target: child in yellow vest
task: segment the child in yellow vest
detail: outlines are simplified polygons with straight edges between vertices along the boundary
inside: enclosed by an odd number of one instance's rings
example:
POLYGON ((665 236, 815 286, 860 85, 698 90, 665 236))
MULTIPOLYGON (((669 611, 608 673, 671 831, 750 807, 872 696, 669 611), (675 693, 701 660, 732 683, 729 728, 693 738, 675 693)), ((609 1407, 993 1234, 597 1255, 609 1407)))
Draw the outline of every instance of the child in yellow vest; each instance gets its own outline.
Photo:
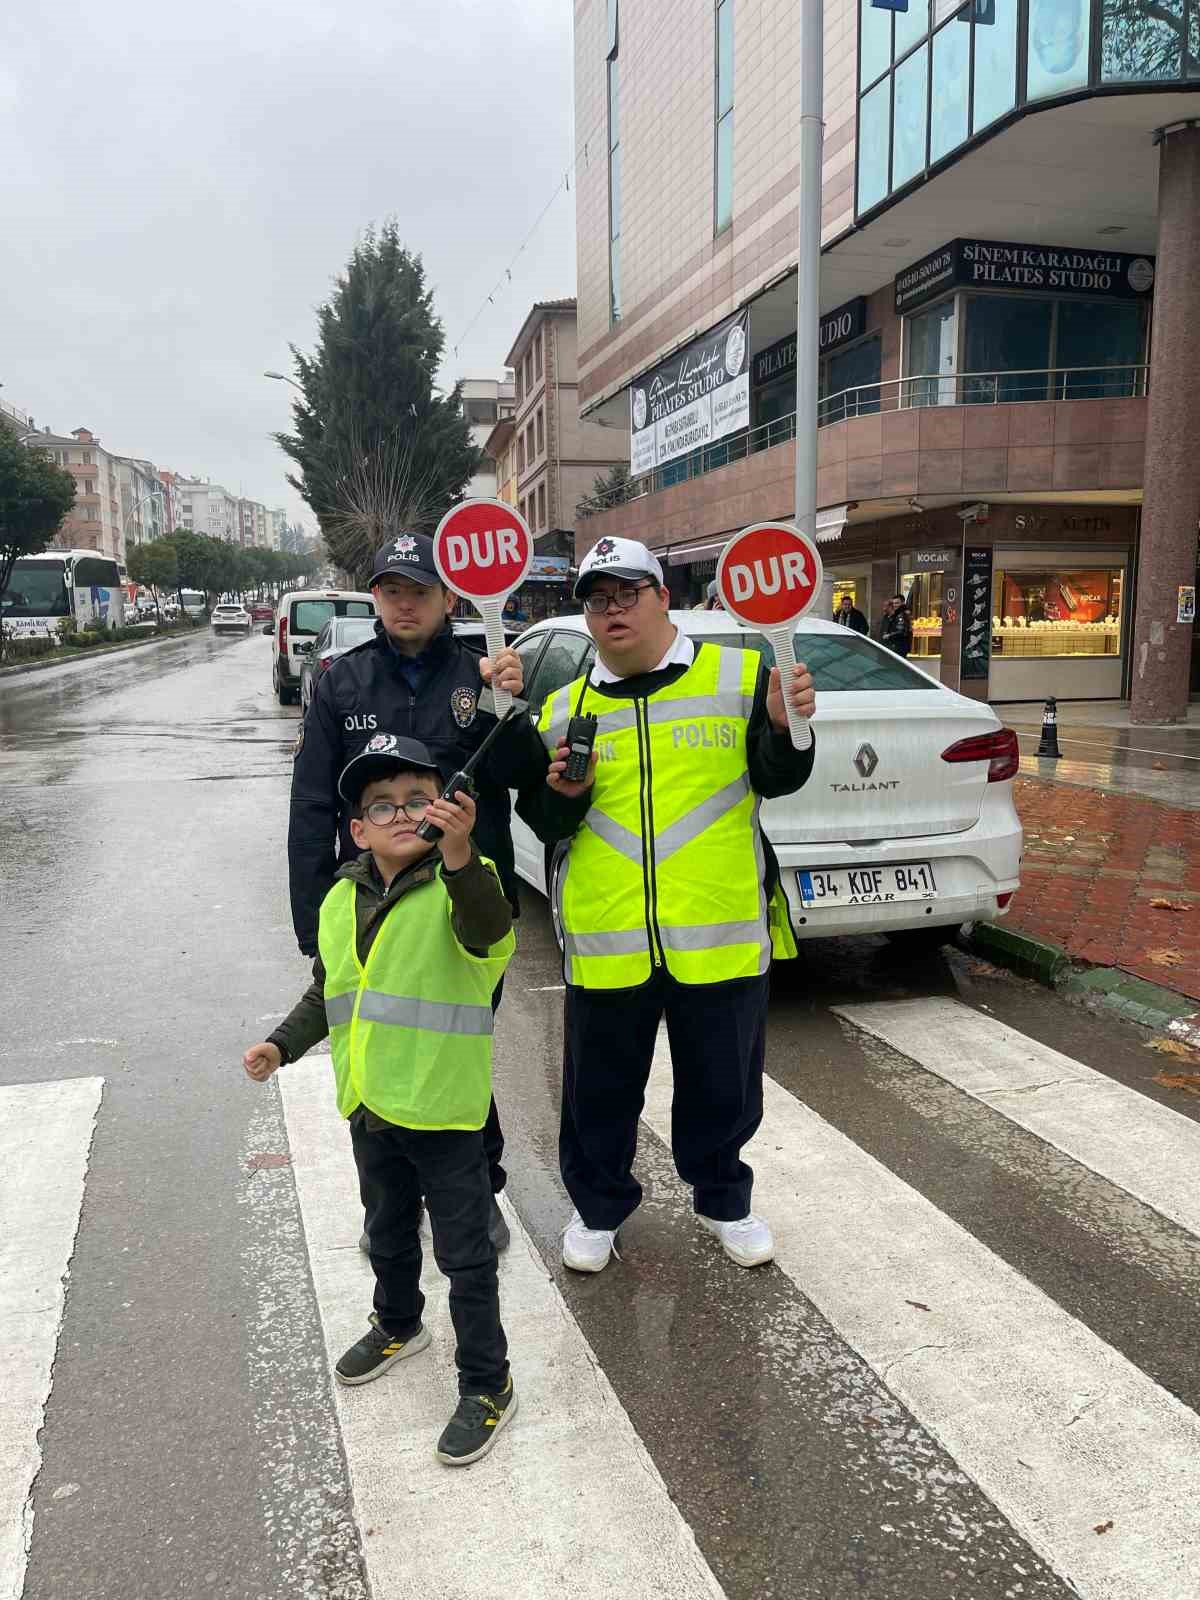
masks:
POLYGON ((321 909, 314 982, 279 1029, 244 1053, 245 1071, 260 1083, 325 1037, 330 1036, 339 1112, 348 1119, 376 1282, 371 1327, 336 1363, 335 1376, 344 1384, 365 1384, 429 1346, 430 1336, 422 1321, 420 1222, 422 1200, 430 1215, 436 1263, 449 1279, 460 1401, 437 1446, 437 1458, 448 1465, 466 1465, 487 1453, 517 1408, 499 1310, 496 1252, 488 1233, 492 1195, 482 1136, 491 1094, 492 994, 514 950, 511 909, 492 866, 471 847, 476 805, 468 793, 444 800, 440 776, 427 748, 415 740, 377 733, 340 774, 338 791, 351 808, 350 834, 365 854, 342 867, 321 909), (442 831, 435 847, 416 833, 423 819, 442 831))

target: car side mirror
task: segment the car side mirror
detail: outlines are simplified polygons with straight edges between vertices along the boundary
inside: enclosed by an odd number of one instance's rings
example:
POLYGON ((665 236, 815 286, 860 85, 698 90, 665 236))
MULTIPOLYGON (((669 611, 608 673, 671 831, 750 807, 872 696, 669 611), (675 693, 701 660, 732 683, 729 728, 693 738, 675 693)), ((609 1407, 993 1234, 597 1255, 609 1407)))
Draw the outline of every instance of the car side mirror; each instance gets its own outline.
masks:
POLYGON ((312 642, 300 642, 293 647, 296 654, 301 656, 310 654, 313 648, 312 642))

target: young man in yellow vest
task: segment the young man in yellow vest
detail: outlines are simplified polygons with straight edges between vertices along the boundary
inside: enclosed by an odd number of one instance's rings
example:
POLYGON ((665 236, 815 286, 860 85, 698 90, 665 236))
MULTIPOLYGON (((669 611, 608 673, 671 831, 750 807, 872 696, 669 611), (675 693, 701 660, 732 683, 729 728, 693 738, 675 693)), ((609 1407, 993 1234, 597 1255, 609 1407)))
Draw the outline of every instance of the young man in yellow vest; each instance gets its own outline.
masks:
MULTIPOLYGON (((778 669, 765 670, 759 652, 694 641, 672 623, 660 563, 643 543, 603 537, 582 561, 576 587, 598 655, 589 672, 546 700, 537 724, 548 756, 547 785, 523 791, 517 809, 544 841, 571 840, 556 886, 567 981, 559 1163, 575 1212, 564 1234, 563 1261, 574 1270, 599 1272, 610 1260, 617 1230, 640 1202, 641 1190, 631 1171, 640 1114, 658 1027, 665 1016, 673 1065, 672 1149, 678 1173, 693 1189, 696 1215, 736 1263, 749 1268, 772 1259, 771 1229, 750 1208, 752 1173, 739 1154, 760 1123, 769 970, 772 954, 796 954, 776 863, 757 821, 760 799, 791 793, 807 781, 814 753, 792 748, 778 669), (598 717, 596 747, 585 782, 565 778, 567 721, 580 713, 598 717)), ((811 716, 815 704, 811 676, 801 664, 785 689, 802 715, 811 716)))
POLYGON ((462 1466, 486 1454, 517 1409, 499 1312, 496 1249, 488 1234, 492 1194, 482 1132, 491 1098, 492 994, 514 950, 511 909, 492 864, 474 852, 470 838, 477 808, 468 793, 444 800, 441 777, 424 744, 383 732, 345 767, 338 782, 355 844, 366 853, 341 868, 321 907, 313 984, 279 1029, 244 1054, 245 1071, 258 1082, 329 1035, 339 1111, 349 1122, 376 1283, 370 1329, 336 1362, 336 1379, 348 1385, 367 1383, 430 1345, 422 1321, 420 1221, 422 1199, 431 1217, 437 1265, 448 1278, 461 1401, 437 1444, 438 1460, 462 1466), (436 847, 415 832, 424 818, 442 831, 436 847))

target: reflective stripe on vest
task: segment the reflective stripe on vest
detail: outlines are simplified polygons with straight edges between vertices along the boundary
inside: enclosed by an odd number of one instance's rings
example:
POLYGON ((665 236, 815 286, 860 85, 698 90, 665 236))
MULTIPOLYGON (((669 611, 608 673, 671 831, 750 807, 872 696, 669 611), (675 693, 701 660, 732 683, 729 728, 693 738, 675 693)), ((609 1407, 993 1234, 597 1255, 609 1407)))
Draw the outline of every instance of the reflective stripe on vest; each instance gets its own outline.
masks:
POLYGON ((358 888, 350 879, 338 880, 322 904, 318 940, 325 971, 325 1002, 337 1087, 338 1110, 345 1117, 362 1104, 391 1123, 418 1129, 478 1129, 486 1119, 491 1094, 492 994, 516 946, 511 932, 481 958, 461 947, 452 931, 452 905, 439 873, 431 882, 409 891, 385 917, 363 966, 357 957, 355 905, 358 888))
POLYGON ((579 679, 547 700, 538 723, 542 737, 552 749, 577 708, 598 716, 597 747, 600 753, 592 805, 571 844, 559 876, 558 894, 568 982, 593 989, 631 987, 644 982, 659 964, 684 983, 720 982, 765 972, 770 963, 772 918, 763 889, 763 855, 757 808, 746 765, 746 738, 760 661, 757 652, 700 644, 689 670, 647 699, 631 700, 602 695, 579 679))

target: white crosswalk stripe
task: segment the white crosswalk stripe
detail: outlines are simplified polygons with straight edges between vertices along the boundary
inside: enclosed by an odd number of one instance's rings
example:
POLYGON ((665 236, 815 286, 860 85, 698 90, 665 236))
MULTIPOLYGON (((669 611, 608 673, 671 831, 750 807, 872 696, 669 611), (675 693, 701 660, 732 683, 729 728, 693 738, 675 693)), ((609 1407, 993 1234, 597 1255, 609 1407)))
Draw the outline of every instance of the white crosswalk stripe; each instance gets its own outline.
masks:
POLYGON ((1200 1125, 999 1021, 951 999, 934 998, 833 1007, 835 1013, 1047 1142, 1196 1235, 1200 1235, 1200 1125))
MULTIPOLYGON (((1200 1418, 866 1152, 769 1078, 765 1085, 765 1130, 747 1150, 755 1175, 755 1205, 774 1225, 780 1267, 1053 1568, 1087 1600, 1178 1600, 1195 1590, 1200 1561, 1200 1418), (1108 1522, 1112 1528, 1102 1540, 1094 1530, 1108 1522)), ((660 1035, 643 1119, 659 1137, 669 1142, 671 1086, 669 1045, 660 1035)))
MULTIPOLYGON (((453 1348, 444 1281, 427 1254, 422 1280, 434 1347, 379 1383, 337 1392, 336 1400, 373 1593, 389 1600, 453 1595, 455 1600, 491 1600, 504 1593, 534 1600, 570 1594, 576 1600, 720 1600, 722 1593, 604 1373, 510 1206, 513 1241, 501 1263, 501 1297, 522 1409, 491 1456, 470 1468, 470 1503, 487 1505, 486 1519, 464 1515, 463 1476, 436 1463, 433 1446, 456 1401, 453 1348)), ((356 1245, 362 1219, 348 1137, 334 1106, 328 1057, 316 1056, 288 1067, 280 1078, 294 1172, 330 1362, 362 1333, 371 1298, 371 1272, 356 1245)))
POLYGON ((90 1077, 0 1087, 0 1373, 0 1600, 20 1600, 32 1530, 31 1489, 42 1461, 39 1440, 65 1302, 66 1278, 79 1221, 91 1141, 104 1080, 90 1077))

